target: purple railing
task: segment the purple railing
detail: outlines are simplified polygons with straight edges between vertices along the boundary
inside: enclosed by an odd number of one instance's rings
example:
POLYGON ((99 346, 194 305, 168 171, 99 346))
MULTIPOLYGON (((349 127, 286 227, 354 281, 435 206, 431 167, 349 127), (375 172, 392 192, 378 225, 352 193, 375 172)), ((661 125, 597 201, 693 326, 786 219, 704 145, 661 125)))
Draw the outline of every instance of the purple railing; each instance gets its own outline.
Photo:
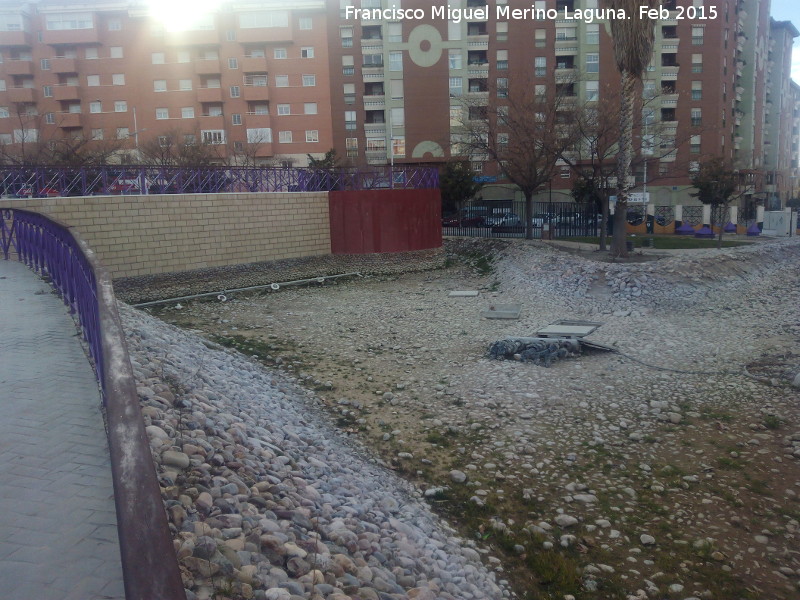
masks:
POLYGON ((392 188, 397 189, 425 189, 438 187, 438 169, 430 167, 380 167, 365 169, 338 168, 334 169, 219 167, 189 168, 183 167, 158 167, 127 165, 72 168, 68 167, 48 167, 0 166, 0 195, 17 197, 78 196, 128 194, 181 194, 245 192, 298 192, 340 190, 358 190, 392 188))
POLYGON ((38 213, 0 206, 0 246, 5 260, 16 258, 50 281, 69 308, 88 344, 105 405, 110 457, 126 600, 186 599, 142 417, 132 368, 109 274, 98 262, 88 245, 70 228, 38 213))

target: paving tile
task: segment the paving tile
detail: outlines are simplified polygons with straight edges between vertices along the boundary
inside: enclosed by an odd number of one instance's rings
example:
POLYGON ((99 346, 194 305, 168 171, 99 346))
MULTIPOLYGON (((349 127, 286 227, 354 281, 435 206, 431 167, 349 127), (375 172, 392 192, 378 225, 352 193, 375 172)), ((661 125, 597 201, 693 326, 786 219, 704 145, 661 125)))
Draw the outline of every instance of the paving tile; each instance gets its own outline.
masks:
POLYGON ((0 352, 0 469, 0 580, 4 584, 0 597, 12 599, 63 600, 123 600, 124 596, 108 449, 97 383, 68 310, 56 295, 34 293, 49 287, 19 262, 0 261, 0 322, 3 336, 0 352))

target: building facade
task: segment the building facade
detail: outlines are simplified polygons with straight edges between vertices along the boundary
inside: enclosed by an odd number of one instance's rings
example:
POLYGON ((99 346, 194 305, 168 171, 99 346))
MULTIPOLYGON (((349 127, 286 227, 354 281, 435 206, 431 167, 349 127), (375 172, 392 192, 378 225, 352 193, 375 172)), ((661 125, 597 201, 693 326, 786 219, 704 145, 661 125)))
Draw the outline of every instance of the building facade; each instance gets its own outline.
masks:
MULTIPOLYGON (((488 182, 498 179, 497 167, 485 154, 467 151, 461 142, 464 126, 502 108, 516 93, 556 89, 576 105, 587 107, 618 94, 619 82, 604 4, 595 0, 478 0, 300 0, 289 5, 273 0, 225 3, 176 32, 158 22, 144 3, 73 4, 65 1, 0 5, 0 139, 3 149, 70 136, 100 143, 114 139, 133 159, 145 144, 168 145, 176 140, 216 145, 221 160, 239 164, 306 164, 308 154, 317 157, 332 148, 352 166, 441 162, 452 158, 467 159, 488 182)), ((706 158, 719 155, 750 175, 752 198, 785 197, 798 161, 792 159, 793 99, 789 75, 794 26, 770 21, 769 0, 665 1, 657 22, 653 57, 644 78, 637 137, 640 152, 635 164, 637 192, 646 187, 656 205, 690 202, 690 173, 706 158)), ((566 195, 577 179, 574 169, 562 164, 551 186, 566 195)), ((487 188, 484 197, 508 197, 508 187, 487 188)))

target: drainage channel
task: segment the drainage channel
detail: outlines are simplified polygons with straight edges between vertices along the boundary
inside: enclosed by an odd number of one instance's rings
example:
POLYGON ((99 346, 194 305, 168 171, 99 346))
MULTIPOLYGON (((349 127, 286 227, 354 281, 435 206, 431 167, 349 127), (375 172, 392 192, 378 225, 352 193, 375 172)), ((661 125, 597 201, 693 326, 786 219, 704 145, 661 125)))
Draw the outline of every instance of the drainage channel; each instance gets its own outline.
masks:
POLYGON ((215 296, 219 301, 223 302, 227 301, 228 294, 263 289, 270 289, 274 291, 278 291, 283 287, 316 283, 323 284, 326 280, 335 279, 346 277, 362 277, 361 272, 353 272, 340 274, 282 282, 224 290, 217 292, 211 292, 164 299, 142 303, 134 304, 134 308, 140 308, 162 304, 215 296))

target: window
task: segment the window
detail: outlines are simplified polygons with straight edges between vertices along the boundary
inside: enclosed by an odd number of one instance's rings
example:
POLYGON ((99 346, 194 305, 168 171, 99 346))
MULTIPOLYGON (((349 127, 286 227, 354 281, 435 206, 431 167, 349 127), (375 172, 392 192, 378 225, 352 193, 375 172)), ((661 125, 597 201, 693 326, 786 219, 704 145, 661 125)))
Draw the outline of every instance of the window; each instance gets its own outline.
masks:
POLYGON ((366 152, 381 152, 385 153, 386 149, 386 142, 385 138, 366 138, 366 152))
POLYGON ((123 74, 118 73, 116 74, 112 74, 112 84, 115 85, 125 85, 125 75, 123 74))
POLYGON ((251 58, 265 58, 265 49, 263 48, 251 48, 248 55, 247 56, 251 58))
POLYGON ((104 138, 104 130, 101 128, 95 128, 91 129, 91 139, 94 140, 103 140, 104 138))
POLYGON ((405 136, 396 136, 392 138, 392 152, 393 156, 400 157, 405 157, 405 136))
POLYGON ((195 134, 185 134, 183 140, 184 138, 184 145, 188 146, 192 146, 196 144, 196 138, 195 134))
POLYGON ((345 144, 346 152, 348 157, 358 157, 358 138, 345 138, 345 144))
POLYGON ((302 48, 301 49, 301 54, 300 52, 301 58, 307 59, 314 58, 314 48, 312 47, 304 47, 302 48))
POLYGON ((546 57, 538 56, 540 57, 535 57, 535 70, 534 75, 537 77, 542 77, 546 76, 546 57))
POLYGON ((179 90, 184 91, 189 91, 193 89, 192 80, 190 79, 183 79, 179 80, 179 90))
POLYGON ((319 134, 318 130, 306 130, 305 133, 306 138, 306 142, 310 143, 319 142, 319 134))
POLYGON ((45 114, 45 120, 46 124, 55 124, 55 114, 51 112, 45 114))
POLYGON ((586 43, 590 45, 599 45, 599 24, 586 24, 586 43))
POLYGON ((46 16, 46 29, 51 31, 62 30, 93 29, 94 27, 91 13, 54 13, 46 16))
POLYGON ((168 147, 171 145, 171 141, 170 136, 161 135, 163 136, 158 136, 158 142, 160 147, 168 147))
POLYGON ((402 23, 388 23, 388 42, 393 43, 399 43, 403 41, 402 34, 402 23))
POLYGON ((129 129, 126 127, 119 127, 117 128, 116 129, 116 139, 117 139, 121 140, 128 139, 129 135, 129 129))
POLYGON ((343 83, 344 104, 354 104, 355 100, 355 84, 351 83, 343 83))
POLYGON ((177 63, 187 63, 191 62, 191 55, 190 51, 184 50, 179 50, 177 54, 177 63))
POLYGON ((153 85, 154 92, 166 92, 167 90, 167 84, 166 80, 154 80, 153 85))
POLYGON ((449 69, 462 69, 462 59, 463 55, 461 49, 451 49, 448 51, 449 69))
POLYGON ((276 83, 276 87, 288 87, 289 85, 289 80, 288 75, 278 75, 275 79, 276 83))
POLYGON ((286 11, 264 11, 260 12, 253 12, 243 13, 239 15, 239 26, 244 29, 251 28, 265 28, 288 27, 289 23, 289 13, 286 11))
POLYGON ((508 37, 508 22, 496 22, 496 36, 498 41, 507 41, 508 37))
POLYGON ((556 27, 555 38, 556 41, 568 41, 577 40, 576 29, 575 27, 556 27))
POLYGON ((255 104, 252 108, 252 114, 259 115, 269 115, 269 104, 255 104))
POLYGON ((452 21, 448 21, 448 41, 458 41, 462 39, 462 26, 461 22, 452 21))
POLYGON ((169 113, 168 108, 157 108, 156 111, 156 119, 158 120, 162 120, 169 119, 169 113))
POLYGON ((392 128, 397 127, 404 127, 405 123, 404 114, 404 108, 400 107, 396 108, 391 108, 390 115, 390 123, 392 128))
POLYGON ((404 99, 403 79, 394 79, 390 81, 390 89, 391 99, 404 99))
POLYGON ((209 105, 207 111, 207 116, 215 117, 222 116, 223 112, 222 110, 222 106, 216 105, 209 105))
POLYGON ((355 71, 354 64, 354 56, 342 56, 342 71, 344 76, 354 75, 355 71))
POLYGON ((702 100, 702 81, 692 81, 691 96, 691 100, 702 100))
POLYGON ((403 63, 402 61, 403 55, 401 51, 391 51, 389 54, 389 70, 391 71, 398 72, 403 70, 403 63))
POLYGON ((163 52, 157 52, 151 54, 151 63, 154 64, 165 64, 165 56, 163 52))
POLYGON ((546 30, 542 29, 535 29, 535 47, 540 48, 546 47, 546 30))
POLYGON ((363 54, 363 67, 383 67, 383 54, 374 54, 363 54))
POLYGON ((239 98, 241 94, 240 93, 240 86, 230 86, 230 97, 233 98, 239 98))
POLYGON ((692 70, 691 68, 692 73, 703 73, 703 54, 692 54, 692 70))
POLYGON ((44 97, 53 97, 53 95, 52 86, 43 86, 43 93, 44 97))
POLYGON ((292 132, 290 131, 280 131, 279 134, 279 143, 291 143, 292 141, 292 132))
POLYGON ((6 86, 6 82, 4 79, 0 79, 0 91, 6 91, 7 87, 6 86))
POLYGON ((97 59, 98 59, 98 51, 97 47, 87 47, 85 50, 85 58, 90 60, 97 59))
POLYGON ((588 53, 586 56, 586 73, 599 73, 599 54, 595 53, 588 53))
POLYGON ((235 113, 233 114, 232 115, 232 125, 241 125, 242 121, 241 114, 235 113))
POLYGON ((277 114, 283 116, 292 114, 291 113, 291 108, 290 104, 278 104, 277 107, 277 114))
POLYGON ((298 22, 298 26, 300 30, 311 30, 313 27, 313 21, 311 17, 300 17, 298 22))
POLYGON ((704 37, 704 26, 692 26, 692 45, 702 45, 704 37))
POLYGON ((118 31, 122 30, 122 24, 120 18, 111 18, 107 20, 108 31, 118 31))
POLYGON ((462 114, 462 108, 459 106, 450 106, 449 110, 450 120, 450 126, 457 126, 461 124, 462 114))
POLYGON ((702 110, 699 108, 691 108, 691 122, 692 126, 700 126, 702 123, 702 110))
POLYGON ((90 113, 101 113, 102 111, 102 103, 99 101, 92 101, 94 102, 90 102, 89 107, 90 109, 90 113))
POLYGON ((502 98, 508 98, 508 78, 497 78, 496 83, 496 89, 497 97, 502 98))
POLYGON ((344 115, 345 119, 345 130, 356 130, 356 111, 345 111, 344 115))
POLYGON ((304 114, 317 114, 318 112, 318 107, 317 103, 304 103, 304 114))
POLYGON ((272 143, 272 136, 270 128, 250 128, 246 130, 247 132, 247 142, 252 144, 257 143, 272 143))
POLYGON ((497 70, 508 70, 508 50, 497 50, 497 59, 496 66, 497 70))
POLYGON ((585 89, 586 91, 586 101, 597 101, 599 96, 599 81, 587 81, 585 89))
POLYGON ((9 134, 0 134, 0 145, 7 145, 12 143, 12 136, 9 132, 9 134))
POLYGON ((463 78, 459 77, 449 77, 449 94, 451 98, 455 97, 459 97, 463 95, 463 78))
POLYGON ((654 97, 656 93, 656 82, 652 80, 644 80, 643 85, 643 98, 649 99, 654 97))
MULTIPOLYGON (((267 87, 268 85, 267 75, 254 75, 245 77, 245 85, 255 87, 267 87)), ((287 86, 288 84, 288 77, 287 79, 287 86)))
POLYGON ((208 144, 212 144, 217 145, 225 143, 225 130, 202 130, 201 135, 203 143, 208 144))
POLYGON ((50 70, 50 63, 49 59, 44 58, 40 60, 40 66, 41 70, 50 70))
POLYGON ((276 59, 286 59, 288 55, 287 56, 287 52, 286 48, 275 48, 273 51, 273 58, 276 59))
POLYGON ((690 154, 699 154, 701 150, 701 135, 696 135, 691 137, 690 142, 690 154))
POLYGON ((194 111, 194 107, 182 107, 181 110, 181 118, 188 119, 194 118, 195 113, 194 111))
POLYGON ((114 106, 114 111, 117 112, 127 112, 127 105, 126 101, 115 101, 114 106))
POLYGON ((343 48, 348 48, 353 47, 353 27, 341 27, 340 30, 340 36, 343 48))
POLYGON ((314 75, 303 75, 302 78, 302 82, 304 87, 312 87, 316 85, 316 76, 314 75))
POLYGON ((88 75, 87 78, 87 86, 91 87, 95 87, 100 85, 100 79, 99 75, 88 75))

